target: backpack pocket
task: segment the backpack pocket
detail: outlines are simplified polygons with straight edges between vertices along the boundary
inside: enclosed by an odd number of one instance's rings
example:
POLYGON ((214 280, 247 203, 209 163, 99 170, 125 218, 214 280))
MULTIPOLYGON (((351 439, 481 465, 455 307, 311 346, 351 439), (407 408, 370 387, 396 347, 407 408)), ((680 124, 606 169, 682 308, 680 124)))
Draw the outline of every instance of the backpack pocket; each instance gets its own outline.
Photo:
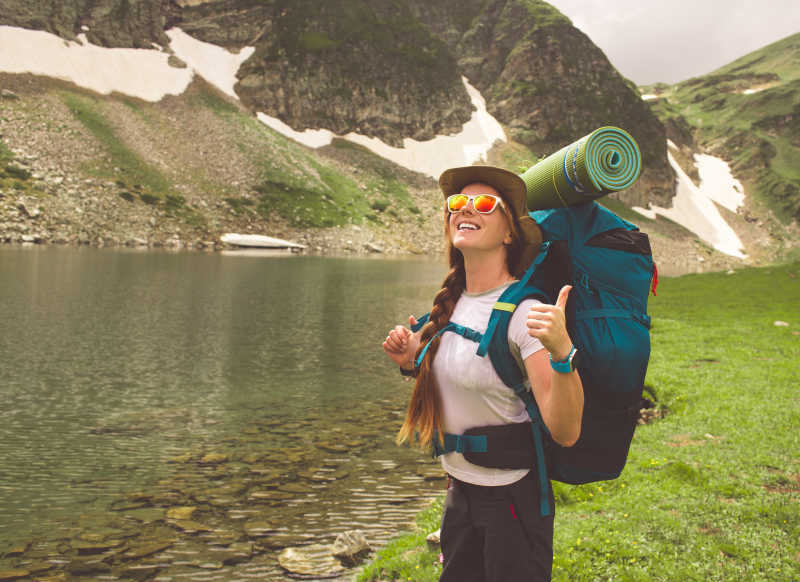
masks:
POLYGON ((646 322, 631 312, 621 309, 604 308, 591 310, 578 311, 576 315, 575 336, 573 340, 580 353, 579 369, 587 393, 587 400, 595 398, 605 405, 626 405, 630 399, 629 394, 639 394, 644 383, 650 352, 649 330, 646 322))

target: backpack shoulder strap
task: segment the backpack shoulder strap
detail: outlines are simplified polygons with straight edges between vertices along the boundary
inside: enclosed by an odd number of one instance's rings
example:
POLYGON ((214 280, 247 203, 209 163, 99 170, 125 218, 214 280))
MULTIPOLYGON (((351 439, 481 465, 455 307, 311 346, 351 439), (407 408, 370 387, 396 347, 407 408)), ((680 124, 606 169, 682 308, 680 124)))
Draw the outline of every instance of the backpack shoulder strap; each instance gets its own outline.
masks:
POLYGON ((544 242, 539 253, 521 279, 506 290, 495 305, 487 329, 479 346, 478 355, 483 356, 488 354, 494 368, 500 378, 522 401, 531 420, 532 436, 537 459, 536 468, 540 484, 540 511, 543 516, 551 514, 549 498, 549 485, 544 447, 544 439, 549 432, 543 421, 534 397, 525 382, 526 375, 512 354, 508 342, 508 327, 514 312, 522 300, 533 297, 549 302, 549 297, 534 281, 534 272, 546 259, 550 250, 550 242, 544 242))
MULTIPOLYGON (((550 242, 544 242, 541 246, 540 252, 526 271, 519 281, 509 286, 494 305, 487 328, 479 345, 477 354, 482 357, 488 353, 490 345, 501 326, 506 333, 511 316, 520 302, 525 298, 534 297, 547 299, 547 294, 532 282, 533 275, 537 268, 547 257, 550 246, 550 242)), ((511 385, 505 379, 502 374, 498 371, 505 383, 511 385)), ((502 339, 506 337, 505 333, 501 333, 502 339)))

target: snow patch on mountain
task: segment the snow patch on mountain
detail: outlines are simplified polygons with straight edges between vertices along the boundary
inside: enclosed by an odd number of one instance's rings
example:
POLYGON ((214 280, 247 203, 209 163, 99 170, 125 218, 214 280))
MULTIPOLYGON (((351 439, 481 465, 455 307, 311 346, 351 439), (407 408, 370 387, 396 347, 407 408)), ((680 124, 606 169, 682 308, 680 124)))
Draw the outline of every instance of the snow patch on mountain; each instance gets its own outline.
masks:
POLYGON ((84 34, 78 35, 78 41, 68 41, 47 32, 0 25, 0 71, 8 73, 28 73, 66 80, 101 94, 116 92, 154 102, 158 101, 167 95, 177 95, 182 93, 192 81, 194 71, 190 68, 178 68, 168 65, 168 53, 153 49, 106 48, 89 43, 84 34))
POLYGON ((719 204, 734 212, 744 202, 744 192, 740 183, 733 178, 727 163, 720 159, 709 155, 694 155, 701 184, 697 187, 668 151, 668 161, 677 175, 676 194, 669 209, 652 205, 647 209, 633 206, 633 210, 651 219, 655 219, 659 214, 672 220, 693 232, 701 239, 723 253, 740 258, 746 258, 741 240, 721 215, 715 203, 719 204))

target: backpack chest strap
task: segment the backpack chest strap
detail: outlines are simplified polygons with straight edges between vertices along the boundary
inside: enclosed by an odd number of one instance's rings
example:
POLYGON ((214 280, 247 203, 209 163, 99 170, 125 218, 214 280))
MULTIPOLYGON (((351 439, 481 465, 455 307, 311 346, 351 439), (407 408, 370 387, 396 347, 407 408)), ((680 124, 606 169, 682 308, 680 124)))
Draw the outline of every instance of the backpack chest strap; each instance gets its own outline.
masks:
POLYGON ((434 339, 446 332, 453 332, 467 339, 477 343, 481 342, 483 334, 473 329, 456 323, 450 322, 433 336, 431 338, 420 353, 415 362, 415 367, 419 367, 434 339))

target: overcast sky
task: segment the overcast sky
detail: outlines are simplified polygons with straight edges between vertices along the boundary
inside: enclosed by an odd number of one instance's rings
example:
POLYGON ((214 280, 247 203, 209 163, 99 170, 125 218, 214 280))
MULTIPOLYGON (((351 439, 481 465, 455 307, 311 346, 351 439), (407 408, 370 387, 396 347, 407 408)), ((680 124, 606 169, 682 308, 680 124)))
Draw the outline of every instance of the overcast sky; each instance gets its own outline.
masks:
POLYGON ((708 73, 748 53, 800 31, 800 0, 546 0, 572 20, 573 24, 589 36, 605 53, 611 62, 624 76, 641 85, 659 81, 673 83, 708 73))

